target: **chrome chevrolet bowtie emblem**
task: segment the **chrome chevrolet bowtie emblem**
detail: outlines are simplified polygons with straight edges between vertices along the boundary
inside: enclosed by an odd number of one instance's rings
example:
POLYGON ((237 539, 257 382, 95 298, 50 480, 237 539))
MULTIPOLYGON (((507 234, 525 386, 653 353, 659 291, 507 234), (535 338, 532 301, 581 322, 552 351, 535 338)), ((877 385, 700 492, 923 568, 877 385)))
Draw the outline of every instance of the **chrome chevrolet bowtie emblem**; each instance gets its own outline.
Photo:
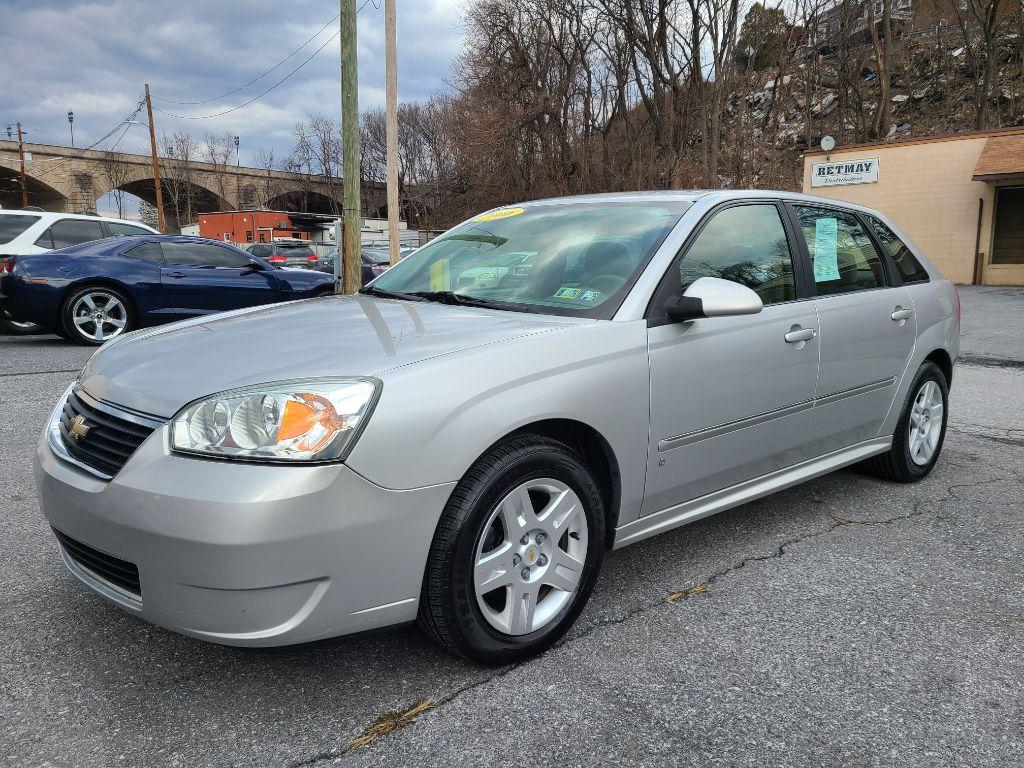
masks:
POLYGON ((90 426, 86 424, 85 418, 81 415, 77 415, 72 420, 69 427, 69 434, 71 438, 77 441, 81 438, 86 436, 90 430, 90 426))

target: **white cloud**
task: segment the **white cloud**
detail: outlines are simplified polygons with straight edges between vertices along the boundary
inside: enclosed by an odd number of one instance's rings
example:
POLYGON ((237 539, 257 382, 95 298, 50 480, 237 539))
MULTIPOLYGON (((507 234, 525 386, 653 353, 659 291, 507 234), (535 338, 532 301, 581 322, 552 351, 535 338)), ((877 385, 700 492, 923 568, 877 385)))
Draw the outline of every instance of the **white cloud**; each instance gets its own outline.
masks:
MULTIPOLYGON (((260 75, 324 26, 338 11, 336 0, 295 0, 287 4, 274 0, 223 0, 215 4, 201 0, 4 0, 3 23, 0 27, 0 50, 4 50, 4 63, 0 70, 0 126, 18 119, 51 142, 68 135, 67 110, 74 109, 76 145, 85 146, 106 133, 134 107, 145 82, 149 82, 159 109, 178 115, 202 115, 221 112, 246 101, 287 75, 336 30, 335 22, 312 43, 266 77, 236 93, 199 105, 172 104, 168 101, 202 100, 227 92, 260 75)), ((260 146, 272 147, 280 157, 290 150, 292 126, 309 113, 339 114, 339 45, 334 40, 304 68, 271 93, 246 108, 205 120, 183 120, 156 113, 158 131, 229 132, 241 136, 243 162, 260 146)), ((463 39, 457 13, 460 0, 398 0, 399 96, 402 101, 420 100, 443 88, 463 39)), ((370 2, 361 11, 358 24, 360 104, 362 109, 384 105, 384 11, 370 2)), ((124 148, 145 150, 145 136, 133 129, 124 137, 124 148)))

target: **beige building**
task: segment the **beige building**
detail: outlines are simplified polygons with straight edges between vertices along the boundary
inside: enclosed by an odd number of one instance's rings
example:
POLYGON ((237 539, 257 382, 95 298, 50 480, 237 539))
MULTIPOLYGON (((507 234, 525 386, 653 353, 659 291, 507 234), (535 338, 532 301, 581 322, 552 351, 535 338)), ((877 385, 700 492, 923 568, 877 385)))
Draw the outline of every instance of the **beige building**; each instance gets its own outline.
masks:
POLYGON ((828 153, 821 150, 807 152, 804 157, 803 192, 864 205, 882 211, 923 250, 945 277, 961 284, 1024 285, 1024 126, 1015 128, 836 148, 828 153))

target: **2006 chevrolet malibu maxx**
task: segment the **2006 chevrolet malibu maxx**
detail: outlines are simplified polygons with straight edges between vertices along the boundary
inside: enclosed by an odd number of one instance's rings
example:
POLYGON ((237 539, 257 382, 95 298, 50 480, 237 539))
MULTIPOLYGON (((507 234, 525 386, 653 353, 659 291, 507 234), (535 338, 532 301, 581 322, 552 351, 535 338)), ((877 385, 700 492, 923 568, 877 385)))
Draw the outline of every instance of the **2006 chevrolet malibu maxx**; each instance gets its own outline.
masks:
POLYGON ((574 622, 593 590, 603 553, 856 462, 900 483, 927 476, 939 456, 946 424, 948 391, 958 350, 959 306, 957 294, 897 228, 875 211, 795 194, 755 192, 660 192, 564 198, 495 209, 457 226, 404 260, 353 297, 330 297, 231 312, 124 335, 98 350, 54 410, 37 449, 36 476, 43 508, 71 573, 106 598, 158 625, 209 641, 242 646, 289 645, 413 621, 448 650, 490 663, 517 659, 548 647, 574 622))

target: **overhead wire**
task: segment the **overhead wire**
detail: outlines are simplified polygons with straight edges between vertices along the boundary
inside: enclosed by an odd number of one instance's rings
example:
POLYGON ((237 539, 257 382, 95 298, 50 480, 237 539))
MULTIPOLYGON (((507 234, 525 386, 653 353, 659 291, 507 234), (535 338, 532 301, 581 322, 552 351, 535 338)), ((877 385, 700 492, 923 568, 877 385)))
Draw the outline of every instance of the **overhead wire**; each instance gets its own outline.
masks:
MULTIPOLYGON (((294 69, 276 83, 245 102, 224 110, 204 115, 187 115, 175 114, 153 105, 154 111, 171 118, 189 120, 199 120, 216 118, 233 112, 250 105, 267 95, 288 80, 303 68, 325 48, 333 41, 340 36, 340 30, 332 35, 294 69)), ((287 57, 265 73, 246 84, 224 95, 229 95, 257 81, 292 57, 331 24, 339 18, 340 14, 323 26, 320 31, 287 57)), ((357 14, 372 2, 375 9, 381 9, 380 0, 365 0, 356 10, 357 14)), ((207 103, 222 97, 196 102, 181 101, 174 102, 158 97, 153 97, 158 100, 171 103, 186 104, 198 104, 207 103)))
POLYGON ((176 105, 203 105, 226 97, 236 93, 259 81, 291 59, 324 31, 339 18, 340 13, 325 24, 314 34, 284 58, 255 78, 240 86, 220 95, 201 100, 189 101, 175 100, 162 97, 154 96, 154 100, 176 105))

